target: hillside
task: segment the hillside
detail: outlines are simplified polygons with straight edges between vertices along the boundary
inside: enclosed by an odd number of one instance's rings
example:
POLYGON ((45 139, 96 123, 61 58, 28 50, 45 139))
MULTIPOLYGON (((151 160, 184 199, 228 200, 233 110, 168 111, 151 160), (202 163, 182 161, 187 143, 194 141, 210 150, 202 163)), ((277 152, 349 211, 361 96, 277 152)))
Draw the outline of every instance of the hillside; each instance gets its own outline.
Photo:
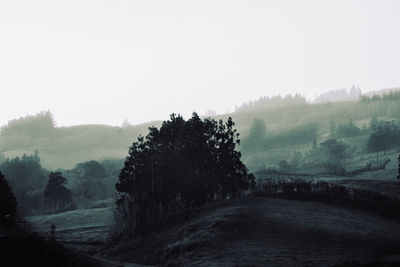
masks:
MULTIPOLYGON (((33 154, 35 150, 39 151, 43 166, 49 169, 63 168, 68 169, 74 167, 76 163, 92 160, 97 160, 105 158, 124 158, 127 154, 128 148, 138 136, 147 134, 148 127, 161 125, 160 121, 150 122, 145 124, 122 127, 115 127, 103 125, 84 125, 68 127, 56 127, 50 112, 43 112, 36 115, 10 121, 7 125, 2 127, 0 137, 0 153, 9 158, 25 154, 33 154)), ((252 105, 246 108, 232 113, 214 116, 214 118, 226 120, 231 115, 243 140, 248 136, 251 125, 255 118, 264 120, 268 134, 278 136, 313 124, 317 129, 317 143, 326 140, 331 123, 343 124, 351 120, 360 128, 367 125, 374 115, 381 120, 394 120, 397 124, 400 120, 400 101, 388 99, 375 101, 365 102, 341 102, 317 104, 301 103, 293 103, 282 106, 252 105)), ((273 150, 263 151, 258 155, 254 153, 244 153, 246 163, 252 168, 259 168, 263 165, 270 166, 289 156, 294 151, 307 151, 311 146, 311 140, 307 143, 293 145, 283 144, 273 150), (261 158, 272 157, 257 163, 261 158)))
MULTIPOLYGON (((142 241, 127 241, 109 246, 96 252, 96 256, 113 261, 180 266, 306 266, 326 266, 330 264, 338 264, 350 258, 362 262, 374 262, 378 261, 389 262, 399 258, 398 252, 400 248, 400 223, 380 218, 370 213, 316 203, 265 198, 247 197, 205 208, 195 217, 142 241)), ((63 236, 62 242, 66 243, 70 240, 74 240, 75 249, 86 245, 88 238, 93 242, 103 240, 103 237, 93 235, 89 232, 97 225, 99 231, 109 229, 112 222, 109 216, 111 210, 101 209, 95 209, 86 211, 68 212, 52 216, 36 216, 28 219, 41 231, 45 231, 49 222, 57 224, 57 236, 63 236), (87 215, 85 222, 81 222, 83 213, 87 215), (75 232, 66 230, 74 228, 75 232)))
POLYGON ((21 157, 24 153, 29 155, 38 150, 44 167, 50 169, 55 169, 59 168, 68 169, 72 168, 78 163, 90 160, 99 160, 109 158, 124 158, 127 153, 129 147, 138 136, 146 134, 148 127, 161 124, 158 122, 151 122, 134 126, 118 127, 103 125, 83 125, 67 127, 55 127, 54 122, 50 113, 40 113, 35 116, 30 116, 11 121, 8 125, 2 127, 0 138, 0 153, 7 158, 12 158, 17 156, 21 157), (43 128, 43 120, 47 120, 47 130, 32 134, 32 128, 43 128))

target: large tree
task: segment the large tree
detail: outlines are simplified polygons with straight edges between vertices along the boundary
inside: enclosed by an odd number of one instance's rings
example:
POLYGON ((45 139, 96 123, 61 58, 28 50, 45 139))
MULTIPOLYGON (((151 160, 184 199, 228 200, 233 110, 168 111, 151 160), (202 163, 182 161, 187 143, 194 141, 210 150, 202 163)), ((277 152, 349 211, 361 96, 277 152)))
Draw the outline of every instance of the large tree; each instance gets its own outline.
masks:
POLYGON ((146 138, 140 136, 137 142, 133 143, 129 150, 129 154, 120 173, 116 188, 120 195, 118 204, 134 234, 141 234, 149 230, 157 229, 164 220, 174 213, 203 205, 217 199, 235 198, 241 191, 248 189, 249 185, 254 182, 254 176, 248 174, 246 168, 240 159, 241 155, 235 148, 239 143, 238 134, 230 117, 226 123, 209 119, 201 120, 195 112, 190 119, 186 121, 179 115, 172 114, 169 120, 164 122, 160 129, 151 127, 146 138))

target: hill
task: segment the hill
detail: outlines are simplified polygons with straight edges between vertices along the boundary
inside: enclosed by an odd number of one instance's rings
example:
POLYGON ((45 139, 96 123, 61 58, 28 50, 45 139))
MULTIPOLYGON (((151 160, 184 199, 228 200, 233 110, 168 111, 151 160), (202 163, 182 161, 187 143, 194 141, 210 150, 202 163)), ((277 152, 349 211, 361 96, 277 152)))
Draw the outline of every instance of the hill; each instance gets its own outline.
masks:
POLYGON ((99 160, 107 158, 124 158, 127 153, 129 147, 136 138, 140 135, 144 135, 147 131, 148 127, 161 124, 158 122, 151 122, 134 126, 118 127, 103 125, 82 125, 67 127, 56 127, 51 112, 42 112, 35 115, 13 120, 1 128, 0 141, 0 152, 4 157, 11 158, 25 154, 34 154, 34 151, 38 151, 44 167, 50 169, 59 169, 57 168, 69 169, 73 168, 77 163, 92 160, 99 160))
MULTIPOLYGON (((158 234, 139 241, 126 240, 121 243, 112 243, 104 249, 93 251, 96 257, 101 257, 111 261, 128 262, 147 264, 179 266, 306 266, 324 266, 341 263, 349 257, 360 262, 389 262, 399 257, 400 241, 400 222, 390 221, 366 212, 317 203, 268 198, 244 197, 233 201, 222 203, 204 208, 195 216, 188 220, 184 220, 158 234)), ((98 226, 105 230, 113 225, 109 216, 111 208, 99 209, 63 213, 52 216, 36 216, 28 219, 39 229, 45 230, 50 222, 56 223, 58 235, 63 235, 66 242, 73 239, 75 248, 85 244, 87 237, 96 239, 89 232, 91 227, 98 226), (82 224, 83 214, 88 215, 82 224), (72 228, 76 231, 65 231, 72 228), (89 233, 84 235, 82 231, 89 233)))
MULTIPOLYGON (((25 154, 33 154, 35 150, 39 151, 43 166, 49 169, 55 169, 59 168, 70 169, 80 162, 91 160, 97 160, 105 158, 124 158, 127 154, 128 148, 139 135, 145 135, 149 126, 160 126, 162 122, 158 121, 133 126, 117 127, 102 125, 83 125, 67 127, 56 127, 51 112, 42 112, 35 115, 13 120, 1 128, 0 139, 0 152, 3 156, 11 158, 25 154)), ((372 117, 376 117, 382 120, 394 120, 397 124, 400 120, 400 102, 387 97, 368 101, 324 103, 320 104, 311 104, 304 101, 287 102, 284 98, 282 103, 270 105, 262 99, 246 106, 232 113, 219 115, 215 115, 214 118, 226 120, 230 115, 234 121, 242 139, 247 138, 253 119, 263 119, 268 133, 277 136, 296 130, 300 127, 310 125, 317 126, 316 142, 325 141, 329 133, 330 124, 344 124, 351 120, 359 127, 367 126, 372 117)), ((249 159, 249 157, 263 158, 268 151, 258 156, 254 153, 244 154, 246 163, 252 168, 258 168, 264 165, 273 165, 289 155, 287 151, 297 150, 306 151, 312 146, 311 141, 300 145, 292 146, 282 143, 277 151, 270 151, 275 155, 273 159, 258 163, 251 162, 260 160, 249 159)))

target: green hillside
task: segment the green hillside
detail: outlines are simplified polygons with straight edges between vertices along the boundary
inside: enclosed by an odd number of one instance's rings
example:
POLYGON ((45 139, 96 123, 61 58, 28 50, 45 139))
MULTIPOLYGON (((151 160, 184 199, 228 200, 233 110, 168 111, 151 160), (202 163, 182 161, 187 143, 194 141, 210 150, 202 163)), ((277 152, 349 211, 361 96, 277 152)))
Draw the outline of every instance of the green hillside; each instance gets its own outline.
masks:
MULTIPOLYGON (((303 134, 307 134, 304 130, 310 127, 315 128, 316 142, 320 143, 329 138, 329 132, 332 124, 336 125, 347 124, 350 120, 361 129, 366 129, 373 116, 382 121, 393 121, 398 125, 400 121, 400 102, 398 98, 399 93, 395 93, 386 97, 368 97, 356 102, 340 102, 317 104, 312 104, 295 98, 267 101, 263 97, 258 101, 241 106, 233 113, 217 115, 213 118, 226 120, 230 115, 234 121, 243 141, 248 137, 250 128, 254 119, 260 119, 264 121, 269 142, 276 144, 260 151, 245 152, 241 145, 245 162, 252 168, 275 165, 281 160, 292 156, 295 151, 303 153, 309 150, 312 145, 312 140, 305 138, 303 143, 290 142, 297 139, 296 132, 302 128, 303 134), (281 139, 282 135, 287 139, 281 139)), ((83 125, 67 127, 56 127, 51 112, 42 112, 35 115, 13 120, 1 128, 0 141, 0 153, 9 158, 25 154, 33 154, 36 149, 39 153, 44 167, 52 169, 61 168, 71 168, 80 162, 110 158, 124 158, 127 154, 129 147, 138 136, 146 134, 149 126, 161 126, 160 121, 125 127, 119 127, 103 125, 83 125)), ((359 136, 349 141, 358 143, 358 150, 362 150, 368 137, 368 132, 364 132, 359 136)))

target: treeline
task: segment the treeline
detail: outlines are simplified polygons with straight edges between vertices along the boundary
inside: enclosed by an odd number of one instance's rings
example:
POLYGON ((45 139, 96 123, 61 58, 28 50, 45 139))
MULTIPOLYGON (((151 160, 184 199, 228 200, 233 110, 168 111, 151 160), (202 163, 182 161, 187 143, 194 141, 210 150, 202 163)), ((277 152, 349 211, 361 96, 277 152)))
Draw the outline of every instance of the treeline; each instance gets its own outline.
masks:
POLYGON ((240 159, 241 155, 235 148, 239 142, 238 135, 231 118, 225 123, 211 119, 201 120, 195 112, 192 117, 186 121, 181 116, 172 114, 169 121, 164 121, 160 129, 151 126, 146 137, 139 137, 137 142, 133 143, 129 150, 129 154, 121 171, 116 188, 120 193, 118 203, 121 219, 118 223, 121 234, 140 235, 159 229, 171 216, 184 210, 190 210, 209 203, 217 199, 234 198, 249 187, 254 181, 254 175, 248 174, 246 168, 240 159))
POLYGON ((115 182, 122 164, 122 160, 106 160, 102 162, 91 161, 78 164, 72 170, 60 170, 53 172, 41 167, 39 154, 37 152, 33 155, 24 155, 20 158, 7 159, 0 164, 0 170, 6 180, 10 186, 18 202, 18 214, 24 216, 47 212, 59 212, 74 209, 78 207, 89 207, 94 201, 106 199, 114 196, 113 185, 115 182))
POLYGON ((400 91, 389 91, 388 93, 378 94, 373 94, 372 96, 362 95, 360 97, 360 101, 363 103, 369 103, 379 101, 400 101, 400 91))
POLYGON ((292 95, 290 94, 283 97, 280 95, 269 97, 266 96, 262 97, 258 98, 260 99, 254 101, 250 101, 241 105, 240 106, 235 108, 235 112, 245 112, 252 111, 260 109, 280 108, 281 107, 295 106, 304 105, 307 103, 306 98, 302 95, 298 94, 292 95))

